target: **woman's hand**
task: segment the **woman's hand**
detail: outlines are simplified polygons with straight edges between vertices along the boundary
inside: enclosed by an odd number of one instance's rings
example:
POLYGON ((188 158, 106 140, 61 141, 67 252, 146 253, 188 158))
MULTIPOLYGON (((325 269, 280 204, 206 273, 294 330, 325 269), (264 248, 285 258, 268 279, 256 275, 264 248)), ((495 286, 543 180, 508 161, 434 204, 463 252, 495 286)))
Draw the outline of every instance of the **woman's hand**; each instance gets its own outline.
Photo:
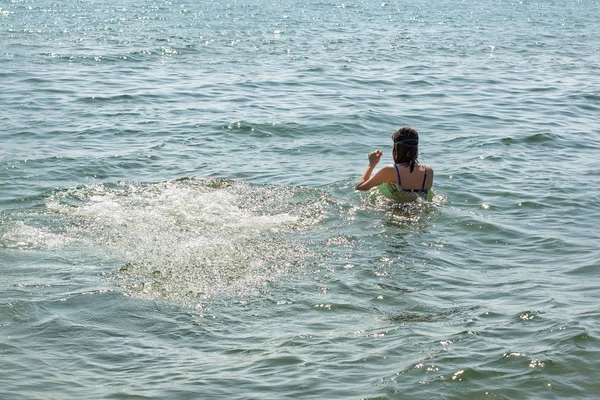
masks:
POLYGON ((377 165, 379 162, 383 154, 381 150, 377 150, 368 154, 369 164, 369 165, 373 167, 377 165))

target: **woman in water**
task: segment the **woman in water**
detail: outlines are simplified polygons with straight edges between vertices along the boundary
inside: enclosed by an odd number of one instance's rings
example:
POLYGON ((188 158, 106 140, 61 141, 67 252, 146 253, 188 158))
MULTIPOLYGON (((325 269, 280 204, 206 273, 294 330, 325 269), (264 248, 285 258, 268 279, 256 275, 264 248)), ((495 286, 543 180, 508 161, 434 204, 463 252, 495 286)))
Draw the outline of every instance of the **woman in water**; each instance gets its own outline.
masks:
POLYGON ((368 190, 383 183, 389 183, 397 185, 400 190, 404 192, 410 192, 421 193, 427 195, 432 186, 433 180, 433 169, 429 166, 421 164, 417 161, 419 137, 417 131, 409 125, 401 128, 392 135, 393 143, 393 153, 394 165, 388 165, 383 167, 372 176, 373 170, 379 162, 383 152, 379 150, 369 153, 368 157, 369 161, 369 166, 358 183, 355 188, 362 191, 368 190))

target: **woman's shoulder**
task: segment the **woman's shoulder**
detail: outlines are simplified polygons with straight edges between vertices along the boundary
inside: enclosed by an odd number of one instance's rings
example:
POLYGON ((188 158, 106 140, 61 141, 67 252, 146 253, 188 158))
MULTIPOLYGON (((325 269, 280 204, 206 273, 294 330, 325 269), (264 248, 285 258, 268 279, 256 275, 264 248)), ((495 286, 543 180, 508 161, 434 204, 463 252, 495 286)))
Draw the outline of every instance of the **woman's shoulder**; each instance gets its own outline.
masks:
POLYGON ((433 167, 429 165, 424 165, 424 188, 429 189, 433 186, 434 172, 433 167))
POLYGON ((381 169, 382 171, 385 175, 385 180, 389 182, 396 182, 397 178, 396 179, 397 173, 396 165, 392 164, 384 165, 381 169))

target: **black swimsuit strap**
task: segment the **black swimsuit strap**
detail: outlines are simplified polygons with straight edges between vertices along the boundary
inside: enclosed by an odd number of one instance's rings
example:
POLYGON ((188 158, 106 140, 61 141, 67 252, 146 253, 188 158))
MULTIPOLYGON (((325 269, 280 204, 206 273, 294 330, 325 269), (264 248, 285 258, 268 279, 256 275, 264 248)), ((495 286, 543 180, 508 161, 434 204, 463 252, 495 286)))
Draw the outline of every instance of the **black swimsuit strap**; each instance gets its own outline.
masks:
POLYGON ((427 177, 427 167, 425 164, 425 172, 423 180, 422 187, 422 188, 420 189, 425 190, 425 186, 427 177))
POLYGON ((401 180, 399 170, 397 164, 394 164, 397 174, 398 180, 398 184, 401 188, 402 187, 401 182, 401 180))

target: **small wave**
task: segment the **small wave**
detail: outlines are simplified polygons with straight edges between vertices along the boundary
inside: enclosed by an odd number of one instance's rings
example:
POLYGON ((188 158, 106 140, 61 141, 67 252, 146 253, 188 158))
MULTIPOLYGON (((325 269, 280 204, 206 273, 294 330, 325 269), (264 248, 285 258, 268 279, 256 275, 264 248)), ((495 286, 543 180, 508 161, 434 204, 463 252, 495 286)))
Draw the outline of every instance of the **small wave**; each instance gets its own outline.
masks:
POLYGON ((80 97, 77 100, 78 102, 89 103, 99 102, 104 103, 131 103, 136 102, 147 103, 151 103, 160 96, 151 94, 117 94, 110 96, 96 96, 88 97, 90 96, 80 97))
POLYGON ((548 131, 549 132, 541 132, 528 135, 519 138, 507 137, 501 139, 501 143, 505 145, 520 144, 522 143, 527 144, 542 144, 559 141, 562 138, 558 135, 548 131))

